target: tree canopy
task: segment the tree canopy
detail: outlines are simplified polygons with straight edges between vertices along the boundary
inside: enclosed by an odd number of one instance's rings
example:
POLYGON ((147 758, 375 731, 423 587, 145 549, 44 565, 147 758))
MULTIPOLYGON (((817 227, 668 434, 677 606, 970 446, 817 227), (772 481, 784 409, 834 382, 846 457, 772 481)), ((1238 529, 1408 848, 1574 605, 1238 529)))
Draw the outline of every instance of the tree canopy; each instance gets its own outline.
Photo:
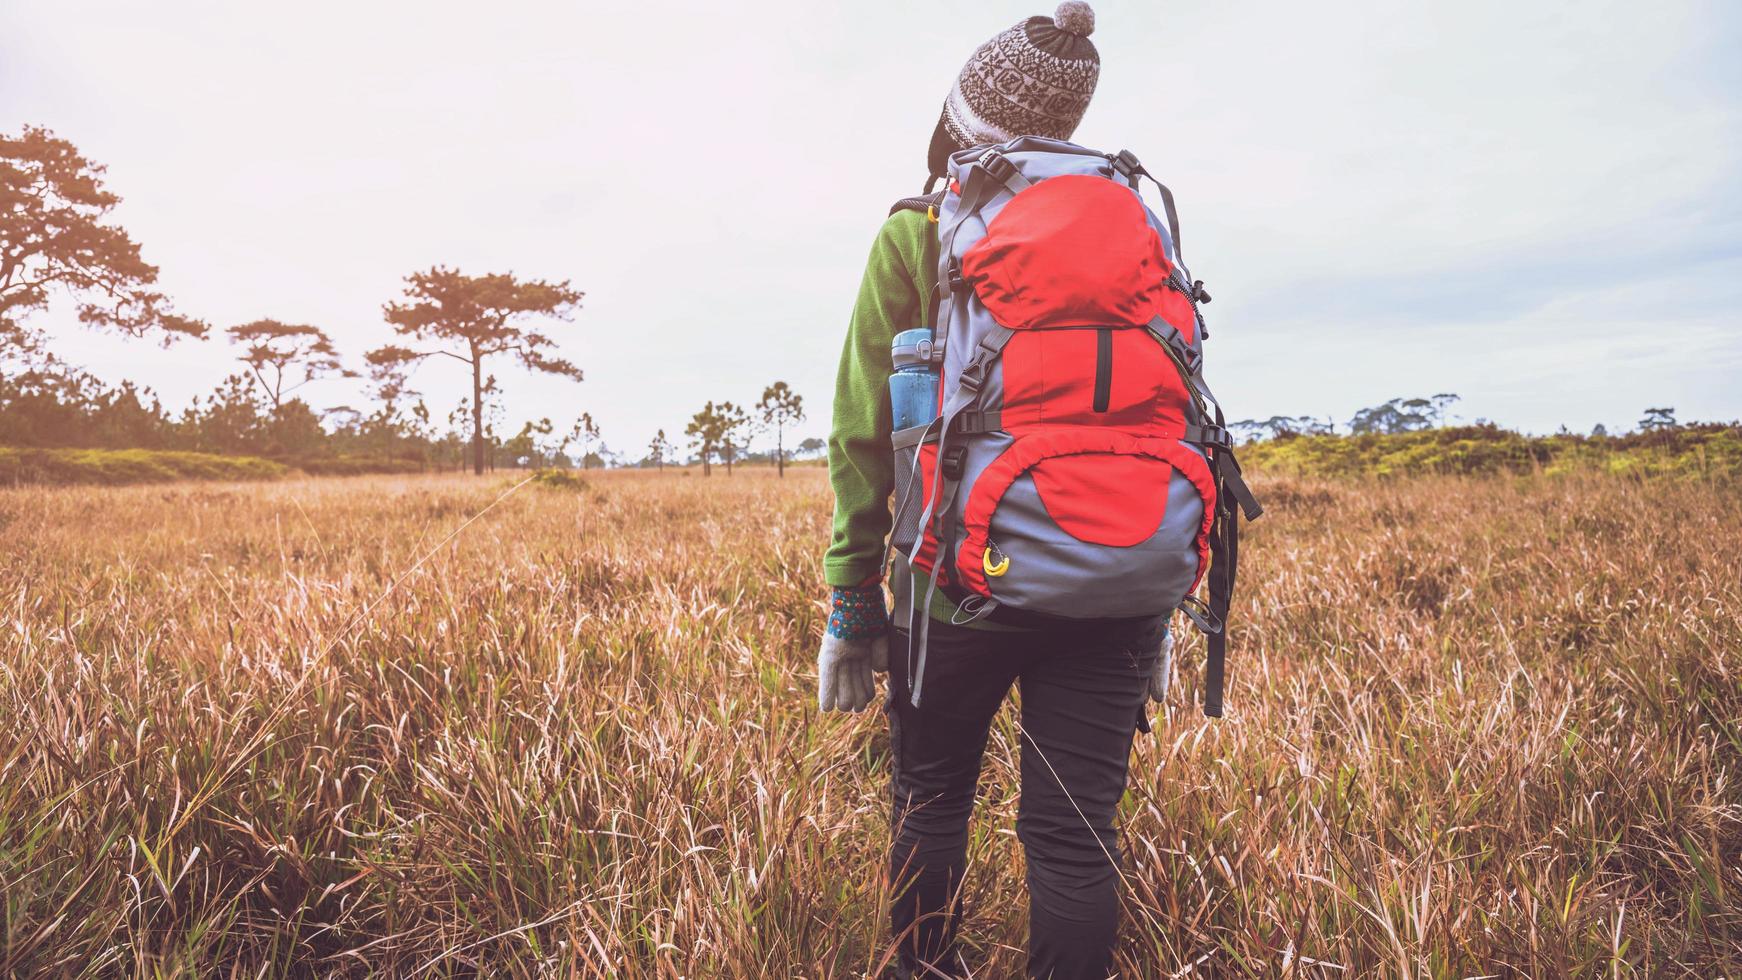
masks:
POLYGON ((765 388, 757 407, 764 424, 774 429, 776 436, 776 457, 778 474, 783 477, 786 458, 784 447, 784 429, 805 419, 802 396, 798 394, 784 381, 777 381, 765 388))
POLYGON ((748 417, 742 408, 729 401, 717 402, 708 401, 702 410, 696 413, 686 427, 685 432, 696 449, 703 466, 705 476, 711 474, 711 461, 716 454, 725 462, 729 473, 737 451, 743 447, 739 434, 748 421, 748 417))
POLYGON ((17 361, 42 353, 42 336, 23 322, 28 315, 46 308, 56 291, 75 299, 79 319, 87 325, 139 337, 158 332, 165 343, 181 337, 204 338, 209 328, 201 321, 175 314, 168 299, 155 288, 159 269, 143 260, 140 248, 124 229, 106 220, 121 199, 103 185, 104 168, 81 155, 73 144, 40 127, 27 127, 18 135, 0 135, 0 355, 17 361))
POLYGON ((383 314, 399 335, 415 342, 416 346, 386 345, 365 356, 378 385, 399 388, 409 367, 431 356, 444 356, 467 364, 471 371, 474 471, 484 472, 484 442, 482 400, 485 391, 483 368, 485 358, 511 353, 526 369, 582 380, 582 370, 570 361, 554 356, 556 340, 527 324, 537 318, 569 321, 585 295, 567 281, 519 280, 510 273, 469 276, 441 265, 406 277, 403 300, 386 303, 383 314))
POLYGON ((226 332, 233 343, 245 345, 245 352, 241 358, 270 402, 275 415, 281 413, 284 396, 318 378, 329 375, 354 376, 341 362, 329 336, 319 328, 304 324, 287 324, 271 319, 262 319, 228 328, 226 332))

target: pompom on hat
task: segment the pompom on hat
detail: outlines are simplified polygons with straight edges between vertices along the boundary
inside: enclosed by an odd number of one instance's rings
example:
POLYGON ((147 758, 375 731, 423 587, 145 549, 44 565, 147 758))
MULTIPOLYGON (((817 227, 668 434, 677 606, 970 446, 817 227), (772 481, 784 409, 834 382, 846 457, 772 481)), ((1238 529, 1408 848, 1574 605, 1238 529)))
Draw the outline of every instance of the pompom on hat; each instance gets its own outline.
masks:
POLYGON ((1100 70, 1099 54, 1089 37, 1095 27, 1094 9, 1082 0, 1064 0, 1050 17, 1034 16, 998 34, 977 49, 958 77, 947 98, 928 152, 928 169, 934 179, 946 173, 950 154, 959 149, 1006 141, 1026 134, 1068 140, 1079 124, 1093 94, 1100 70))

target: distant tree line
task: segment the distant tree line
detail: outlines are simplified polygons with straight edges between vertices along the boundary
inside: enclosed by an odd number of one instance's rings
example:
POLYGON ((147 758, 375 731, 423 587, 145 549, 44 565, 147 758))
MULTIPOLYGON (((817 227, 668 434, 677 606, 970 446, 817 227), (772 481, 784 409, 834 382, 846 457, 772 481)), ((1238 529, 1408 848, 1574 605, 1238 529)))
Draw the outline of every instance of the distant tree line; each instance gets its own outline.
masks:
POLYGON ((1565 430, 1546 435, 1528 435, 1502 428, 1490 422, 1389 432, 1267 438, 1242 447, 1241 463, 1255 471, 1324 476, 1391 476, 1427 473, 1454 474, 1539 473, 1550 475, 1583 472, 1638 476, 1677 476, 1702 479, 1742 476, 1742 423, 1661 423, 1673 410, 1653 409, 1645 418, 1655 424, 1614 436, 1601 429, 1586 436, 1565 430))
MULTIPOLYGON (((1394 398, 1379 405, 1361 409, 1345 422, 1343 432, 1330 417, 1295 416, 1274 416, 1264 420, 1248 419, 1230 423, 1229 428, 1244 441, 1285 440, 1301 436, 1346 435, 1394 435, 1445 428, 1456 419, 1449 411, 1462 398, 1456 393, 1441 393, 1426 397, 1394 398)), ((1635 428, 1641 433, 1681 429, 1673 407, 1646 408, 1635 428)), ((1592 438, 1608 436, 1606 427, 1598 423, 1591 433, 1592 438)), ((1498 428, 1488 419, 1476 419, 1473 426, 1488 429, 1498 428)), ((1563 425, 1561 434, 1569 434, 1563 425)))

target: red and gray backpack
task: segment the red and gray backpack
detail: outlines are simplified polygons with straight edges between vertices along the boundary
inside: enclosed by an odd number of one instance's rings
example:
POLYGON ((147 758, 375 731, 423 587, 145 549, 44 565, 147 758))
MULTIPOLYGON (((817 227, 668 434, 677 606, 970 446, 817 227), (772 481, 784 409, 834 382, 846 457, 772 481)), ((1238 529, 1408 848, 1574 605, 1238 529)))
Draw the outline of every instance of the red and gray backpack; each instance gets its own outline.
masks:
MULTIPOLYGON (((1222 414, 1201 375, 1204 323, 1198 308, 1210 298, 1180 263, 1178 223, 1171 193, 1160 184, 1167 224, 1145 206, 1138 183, 1149 174, 1129 151, 1107 155, 1064 141, 1026 137, 952 155, 947 191, 897 205, 934 207, 941 247, 930 356, 940 369, 938 418, 893 434, 897 476, 893 545, 959 606, 962 616, 1026 625, 1073 620, 1133 618, 1184 612, 1207 636, 1205 714, 1221 715, 1225 627, 1238 559, 1238 518, 1255 519, 1262 511, 1240 476, 1222 414), (1196 598, 1207 572, 1207 598, 1196 598)), ((922 616, 911 640, 913 702, 919 703, 930 617, 922 616)))

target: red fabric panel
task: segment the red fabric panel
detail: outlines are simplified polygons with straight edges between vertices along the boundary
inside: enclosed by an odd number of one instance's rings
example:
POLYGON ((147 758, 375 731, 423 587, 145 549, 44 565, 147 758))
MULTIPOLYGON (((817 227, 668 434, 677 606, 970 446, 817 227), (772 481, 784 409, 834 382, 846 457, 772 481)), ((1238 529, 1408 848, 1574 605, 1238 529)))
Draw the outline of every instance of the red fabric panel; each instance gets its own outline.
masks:
POLYGON ((1139 430, 1133 434, 1177 439, 1183 437, 1186 413, 1189 396, 1180 372, 1158 341, 1145 330, 1127 329, 1113 332, 1113 364, 1108 411, 1089 422, 1139 430))
POLYGON ((1017 436, 1047 425, 1091 425, 1121 428, 1136 436, 1182 438, 1188 394, 1176 367, 1156 339, 1143 330, 1124 328, 1112 332, 1113 352, 1110 395, 1107 412, 1094 412, 1093 401, 1097 354, 1097 332, 1090 328, 1022 331, 1010 339, 1002 355, 1002 425, 1017 436))
MULTIPOLYGON (((930 500, 936 468, 937 447, 935 442, 919 446, 918 458, 921 473, 917 478, 922 484, 918 489, 922 502, 917 505, 923 507, 923 502, 930 500)), ((937 542, 929 524, 925 529, 920 550, 910 558, 911 565, 927 572, 931 572, 936 562, 937 542)), ((896 543, 904 549, 913 543, 909 540, 896 543)), ((910 478, 908 474, 897 473, 897 480, 910 478)))
POLYGON ((1145 456, 1165 461, 1192 481, 1204 503, 1204 517, 1198 536, 1199 580, 1208 564, 1209 532, 1214 519, 1216 492, 1206 459, 1175 439, 1139 438, 1117 430, 1073 427, 1047 430, 1018 440, 980 474, 967 500, 963 519, 965 532, 964 541, 956 556, 961 585, 979 594, 990 595, 981 563, 989 536, 989 523, 1000 501, 1017 478, 1044 460, 1086 453, 1115 453, 1145 456))
POLYGON ((1094 330, 1025 331, 1011 338, 1001 355, 1003 384, 1002 419, 1005 429, 1014 433, 1026 428, 1055 422, 1088 420, 1092 413, 1098 339, 1094 330))
POLYGON ((1159 235, 1148 223, 1144 209, 1136 194, 1123 184, 1095 175, 1064 175, 1044 180, 1014 196, 990 223, 986 236, 963 255, 962 270, 998 323, 1015 330, 1070 326, 1144 326, 1157 314, 1168 290, 1165 283, 1170 270, 1159 235))
POLYGON ((1038 463, 1029 472, 1049 516, 1065 531, 1083 542, 1126 548, 1146 540, 1156 532, 1165 516, 1167 493, 1142 493, 1143 488, 1167 488, 1173 468, 1168 462, 1146 456, 1108 455, 1055 457, 1038 463))

